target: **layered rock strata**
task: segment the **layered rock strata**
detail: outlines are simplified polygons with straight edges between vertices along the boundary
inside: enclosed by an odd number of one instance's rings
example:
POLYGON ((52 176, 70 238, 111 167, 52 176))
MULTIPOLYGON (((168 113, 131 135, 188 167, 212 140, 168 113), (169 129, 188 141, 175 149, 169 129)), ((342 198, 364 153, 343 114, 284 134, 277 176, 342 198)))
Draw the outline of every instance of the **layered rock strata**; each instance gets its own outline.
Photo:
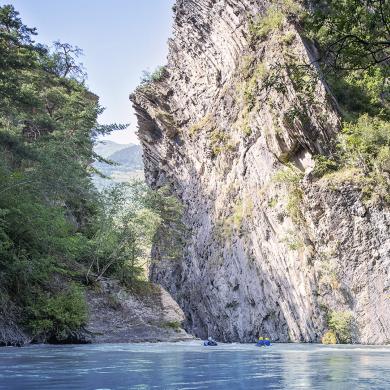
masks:
POLYGON ((328 152, 339 125, 337 105, 319 73, 305 75, 298 69, 291 74, 291 63, 310 63, 316 55, 314 47, 302 37, 298 29, 286 20, 260 37, 253 32, 253 25, 269 14, 269 3, 258 0, 178 0, 175 7, 174 35, 169 44, 168 65, 161 80, 142 85, 131 97, 139 120, 139 136, 143 147, 146 179, 153 189, 168 184, 184 205, 183 221, 187 229, 182 256, 175 260, 169 259, 163 249, 164 232, 160 232, 153 250, 154 261, 150 274, 152 281, 161 284, 172 294, 185 313, 187 330, 200 337, 212 336, 224 341, 253 341, 258 335, 266 335, 277 341, 319 341, 327 328, 327 319, 330 313, 350 313, 352 342, 387 343, 390 339, 390 269, 389 209, 382 205, 365 205, 358 187, 348 180, 333 185, 325 180, 314 180, 311 174, 313 155, 328 152), (302 88, 301 80, 309 83, 309 88, 302 88))

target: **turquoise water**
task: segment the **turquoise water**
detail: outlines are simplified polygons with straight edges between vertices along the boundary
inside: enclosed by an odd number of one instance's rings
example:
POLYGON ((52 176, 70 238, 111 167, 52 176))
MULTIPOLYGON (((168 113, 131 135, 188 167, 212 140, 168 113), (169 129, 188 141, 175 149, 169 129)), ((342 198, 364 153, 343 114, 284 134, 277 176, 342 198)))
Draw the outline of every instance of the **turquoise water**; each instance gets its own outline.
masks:
POLYGON ((58 346, 33 346, 22 348, 0 348, 0 389, 67 389, 103 390, 110 389, 246 389, 390 389, 390 347, 344 346, 331 346, 296 344, 276 344, 268 348, 260 348, 253 345, 231 344, 224 344, 217 347, 203 347, 198 340, 184 343, 92 345, 58 346))

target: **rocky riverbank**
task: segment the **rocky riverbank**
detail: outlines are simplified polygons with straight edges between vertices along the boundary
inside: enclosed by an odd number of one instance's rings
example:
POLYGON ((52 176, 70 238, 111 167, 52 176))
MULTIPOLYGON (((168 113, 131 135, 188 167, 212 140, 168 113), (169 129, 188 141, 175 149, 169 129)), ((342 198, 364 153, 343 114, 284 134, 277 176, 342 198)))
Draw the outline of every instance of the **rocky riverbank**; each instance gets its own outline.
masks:
POLYGON ((5 314, 0 319, 0 346, 22 346, 32 343, 53 343, 57 344, 68 343, 78 344, 91 343, 123 343, 168 341, 173 342, 194 339, 182 329, 182 324, 185 318, 182 310, 167 292, 159 285, 146 284, 131 292, 121 286, 116 280, 105 279, 95 284, 93 288, 88 288, 86 292, 86 298, 88 310, 88 321, 82 329, 70 332, 60 340, 52 337, 35 339, 19 325, 17 319, 5 314))

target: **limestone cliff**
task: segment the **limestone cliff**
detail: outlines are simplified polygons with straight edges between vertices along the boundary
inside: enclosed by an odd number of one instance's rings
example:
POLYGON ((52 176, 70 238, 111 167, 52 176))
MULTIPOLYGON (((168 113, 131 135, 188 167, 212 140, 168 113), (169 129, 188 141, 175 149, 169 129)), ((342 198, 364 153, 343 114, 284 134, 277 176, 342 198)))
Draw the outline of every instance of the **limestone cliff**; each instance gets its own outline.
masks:
MULTIPOLYGON (((151 269, 151 279, 165 287, 177 301, 186 314, 186 328, 200 338, 210 335, 225 341, 253 341, 256 336, 267 335, 276 341, 319 341, 326 330, 328 313, 350 313, 353 324, 352 342, 385 343, 390 341, 390 240, 389 236, 390 216, 388 208, 379 204, 368 206, 364 204, 360 190, 348 179, 335 184, 312 179, 313 154, 327 153, 339 128, 337 105, 320 75, 288 74, 282 66, 293 58, 306 64, 315 57, 315 49, 287 19, 259 39, 253 39, 253 23, 266 14, 269 4, 260 0, 178 0, 175 7, 174 36, 171 40, 167 67, 159 80, 143 85, 131 96, 139 121, 139 135, 144 151, 145 172, 148 183, 154 188, 168 184, 184 204, 183 220, 188 230, 182 256, 175 260, 167 259, 157 240, 153 253, 155 261, 151 269), (310 99, 306 99, 298 82, 311 76, 310 99), (297 168, 280 179, 287 160, 297 168), (269 89, 270 72, 280 69, 274 86, 269 89)), ((164 232, 160 232, 159 240, 164 240, 164 232)))
POLYGON ((193 339, 180 327, 184 319, 184 314, 177 304, 165 290, 158 286, 149 286, 145 291, 133 292, 126 291, 116 280, 104 279, 99 283, 98 287, 87 291, 88 312, 89 316, 86 328, 90 342, 99 343, 121 343, 136 342, 179 341, 193 339))

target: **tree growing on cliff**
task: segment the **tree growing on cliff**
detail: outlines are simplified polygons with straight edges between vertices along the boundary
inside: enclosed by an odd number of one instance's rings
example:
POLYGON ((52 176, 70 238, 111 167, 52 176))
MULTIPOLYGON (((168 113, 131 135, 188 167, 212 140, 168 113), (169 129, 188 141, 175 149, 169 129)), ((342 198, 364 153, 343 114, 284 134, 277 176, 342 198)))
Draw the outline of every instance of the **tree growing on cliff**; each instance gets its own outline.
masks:
POLYGON ((311 10, 304 22, 305 28, 311 30, 311 35, 319 44, 321 55, 318 61, 335 70, 364 70, 379 64, 386 66, 390 60, 390 5, 388 1, 382 0, 334 0, 330 1, 310 0, 311 10))

